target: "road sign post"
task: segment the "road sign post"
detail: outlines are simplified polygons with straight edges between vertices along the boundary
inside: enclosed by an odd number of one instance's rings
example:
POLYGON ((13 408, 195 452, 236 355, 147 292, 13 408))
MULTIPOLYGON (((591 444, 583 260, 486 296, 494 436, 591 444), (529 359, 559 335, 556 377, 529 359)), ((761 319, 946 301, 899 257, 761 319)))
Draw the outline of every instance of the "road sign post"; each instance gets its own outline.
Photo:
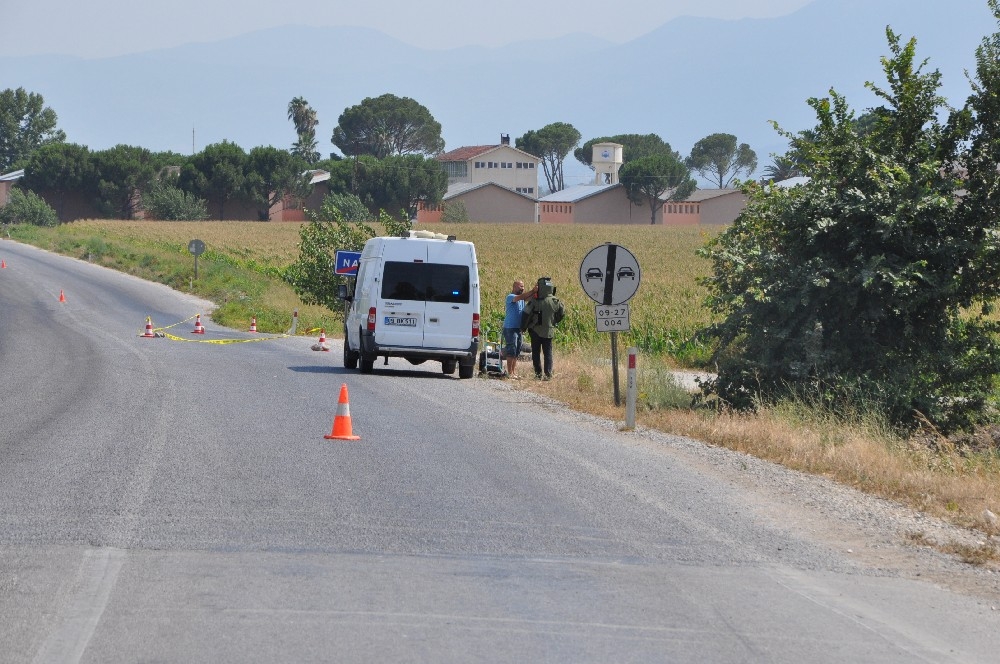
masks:
POLYGON ((633 297, 639 286, 641 273, 637 259, 627 248, 611 243, 606 243, 591 250, 584 258, 580 266, 580 284, 586 294, 598 305, 595 310, 598 331, 609 331, 611 335, 611 350, 615 405, 621 406, 617 351, 617 331, 627 331, 629 327, 629 312, 628 301, 633 297))
POLYGON ((637 355, 638 349, 634 347, 630 347, 627 351, 627 377, 626 400, 626 428, 630 430, 634 429, 636 425, 636 421, 637 383, 637 355))
POLYGON ((198 280, 198 256, 205 251, 205 243, 199 239, 194 239, 189 242, 188 249, 190 253, 194 256, 194 279, 198 280))

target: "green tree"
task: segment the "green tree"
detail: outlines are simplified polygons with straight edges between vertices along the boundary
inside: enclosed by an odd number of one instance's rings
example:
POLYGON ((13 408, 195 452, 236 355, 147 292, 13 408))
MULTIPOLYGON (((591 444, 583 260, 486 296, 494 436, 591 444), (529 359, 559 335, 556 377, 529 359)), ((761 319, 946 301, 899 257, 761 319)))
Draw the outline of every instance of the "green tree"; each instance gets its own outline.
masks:
POLYGON ((56 211, 61 219, 64 214, 67 195, 73 192, 78 192, 88 199, 95 198, 97 193, 94 164, 87 146, 69 143, 51 143, 41 147, 33 153, 25 166, 25 172, 20 184, 24 188, 50 195, 50 200, 54 199, 56 211))
POLYGON ((567 155, 576 147, 582 135, 570 124, 562 122, 556 122, 545 126, 538 130, 530 130, 515 140, 515 147, 539 158, 542 164, 548 187, 551 192, 561 191, 565 186, 563 171, 563 163, 567 155))
POLYGON ((372 216, 366 205, 355 194, 345 193, 332 193, 325 196, 318 210, 305 210, 307 219, 311 221, 321 221, 334 222, 340 220, 351 223, 370 221, 372 216))
POLYGON ((142 202, 147 218, 168 221, 197 221, 209 219, 206 201, 167 183, 157 180, 152 183, 147 190, 143 192, 142 202))
POLYGON ((18 186, 9 191, 9 199, 6 204, 0 208, 0 224, 28 224, 40 226, 56 226, 59 222, 56 212, 40 196, 30 191, 23 191, 18 186))
POLYGON ((766 180, 770 182, 778 182, 803 175, 797 161, 789 155, 783 156, 775 156, 772 163, 764 168, 763 173, 766 180))
POLYGON ((691 178, 689 169, 678 157, 668 154, 657 154, 640 158, 623 165, 619 171, 619 180, 624 187, 630 201, 637 206, 648 205, 651 212, 651 224, 655 224, 657 210, 663 200, 685 200, 696 188, 696 182, 691 178))
POLYGON ((365 98, 360 104, 347 108, 340 116, 332 136, 332 142, 346 156, 370 155, 380 160, 391 155, 418 154, 432 155, 443 151, 444 141, 441 136, 441 125, 433 117, 429 110, 411 98, 405 97, 401 98, 391 94, 384 94, 374 98, 365 98))
POLYGON ((157 171, 152 153, 144 148, 126 145, 118 145, 110 149, 92 153, 97 189, 97 205, 99 210, 112 216, 124 219, 132 219, 140 208, 142 192, 148 188, 155 178, 157 171))
POLYGON ((246 172, 243 182, 244 195, 257 209, 258 220, 265 221, 270 220, 270 209, 287 195, 305 198, 308 193, 309 185, 304 173, 308 166, 305 160, 286 151, 269 146, 260 146, 251 149, 245 163, 246 172))
POLYGON ((446 204, 442 213, 441 221, 445 223, 466 223, 470 221, 469 214, 465 205, 461 200, 456 200, 446 204))
MULTIPOLYGON (((324 306, 336 313, 343 314, 343 304, 337 296, 338 285, 346 282, 345 277, 336 275, 336 250, 360 251, 368 239, 377 235, 376 228, 368 223, 346 221, 336 211, 334 220, 324 220, 314 219, 300 228, 299 257, 286 271, 286 279, 304 303, 324 306)), ((384 236, 397 236, 409 230, 409 221, 397 221, 383 211, 379 213, 378 223, 384 236)))
MULTIPOLYGON (((807 135, 788 136, 802 156, 807 185, 790 189, 746 185, 749 203, 734 225, 709 243, 703 253, 712 261, 708 304, 722 321, 704 331, 717 342, 715 357, 718 375, 705 389, 733 407, 750 408, 792 396, 806 396, 837 411, 876 409, 901 425, 912 425, 917 412, 944 428, 971 426, 985 417, 1000 368, 997 327, 988 314, 1000 285, 1000 192, 996 167, 1000 153, 1000 42, 995 34, 977 50, 978 86, 963 110, 952 114, 946 127, 937 120, 945 109, 938 71, 927 73, 915 59, 915 39, 905 44, 887 28, 890 55, 882 59, 888 87, 866 84, 883 102, 869 126, 858 123, 841 94, 809 101, 819 122, 807 135)), ((997 0, 989 3, 999 22, 997 0)))
POLYGON ((581 147, 574 150, 574 155, 577 160, 588 167, 592 167, 593 145, 597 143, 612 142, 623 146, 622 152, 623 164, 642 157, 658 154, 668 154, 680 159, 680 155, 671 148, 670 144, 666 142, 656 134, 624 134, 615 136, 603 137, 588 140, 581 147))
POLYGON ((315 128, 319 124, 316 112, 303 97, 294 97, 288 105, 288 119, 293 122, 298 139, 293 145, 292 154, 304 159, 307 163, 312 164, 318 161, 320 156, 317 147, 315 128))
POLYGON ((64 141, 66 137, 65 133, 57 128, 57 116, 54 110, 45 106, 42 95, 28 92, 23 88, 0 90, 0 174, 25 163, 35 150, 45 145, 64 141))
POLYGON ((240 146, 224 140, 220 143, 210 145, 190 159, 180 172, 179 185, 182 189, 219 205, 219 219, 224 220, 226 203, 232 200, 241 200, 244 196, 245 174, 247 154, 240 146))
POLYGON ((719 188, 726 188, 741 174, 749 176, 757 169, 757 156, 747 143, 737 144, 737 137, 731 134, 716 133, 697 141, 685 163, 719 188))
POLYGON ((410 219, 416 215, 418 201, 423 200, 433 205, 439 202, 447 190, 447 175, 435 159, 416 155, 389 156, 379 163, 380 174, 379 181, 381 185, 380 198, 382 208, 403 210, 410 219))

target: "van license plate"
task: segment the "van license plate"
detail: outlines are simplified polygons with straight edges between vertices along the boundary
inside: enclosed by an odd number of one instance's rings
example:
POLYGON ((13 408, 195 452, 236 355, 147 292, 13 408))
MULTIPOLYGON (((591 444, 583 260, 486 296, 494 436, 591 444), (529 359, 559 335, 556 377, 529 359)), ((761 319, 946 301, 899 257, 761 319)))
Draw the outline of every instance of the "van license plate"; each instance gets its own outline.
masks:
POLYGON ((417 319, 414 317, 400 317, 386 316, 384 319, 384 324, 388 326, 400 326, 417 327, 417 319))

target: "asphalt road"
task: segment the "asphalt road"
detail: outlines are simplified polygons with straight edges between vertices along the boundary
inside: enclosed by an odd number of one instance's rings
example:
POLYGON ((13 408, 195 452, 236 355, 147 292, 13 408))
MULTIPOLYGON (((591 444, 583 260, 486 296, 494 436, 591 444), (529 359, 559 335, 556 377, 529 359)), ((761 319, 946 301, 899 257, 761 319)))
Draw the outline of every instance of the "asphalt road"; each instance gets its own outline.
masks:
POLYGON ((1000 616, 989 600, 868 565, 821 537, 811 538, 766 517, 778 508, 666 444, 578 415, 492 380, 442 376, 438 364, 414 367, 397 360, 367 376, 342 369, 337 341, 329 354, 308 350, 315 338, 275 338, 219 328, 204 315, 205 336, 189 333, 205 304, 161 286, 3 240, 0 276, 0 661, 5 662, 847 662, 993 662, 1000 647, 1000 616), (351 423, 360 441, 328 441, 342 383, 349 386, 351 423), (141 338, 147 315, 157 328, 185 321, 167 331, 186 340, 141 338))

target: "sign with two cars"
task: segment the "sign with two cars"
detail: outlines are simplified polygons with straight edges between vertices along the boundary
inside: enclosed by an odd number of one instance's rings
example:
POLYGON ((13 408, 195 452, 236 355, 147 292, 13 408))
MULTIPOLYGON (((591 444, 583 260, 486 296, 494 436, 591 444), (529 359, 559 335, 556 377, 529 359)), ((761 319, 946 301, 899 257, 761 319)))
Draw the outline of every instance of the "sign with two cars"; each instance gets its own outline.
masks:
POLYGON ((628 301, 635 295, 640 283, 641 273, 637 259, 628 249, 616 244, 607 243, 591 250, 584 258, 580 266, 580 283, 585 293, 596 303, 595 314, 598 331, 618 332, 630 330, 628 301))

